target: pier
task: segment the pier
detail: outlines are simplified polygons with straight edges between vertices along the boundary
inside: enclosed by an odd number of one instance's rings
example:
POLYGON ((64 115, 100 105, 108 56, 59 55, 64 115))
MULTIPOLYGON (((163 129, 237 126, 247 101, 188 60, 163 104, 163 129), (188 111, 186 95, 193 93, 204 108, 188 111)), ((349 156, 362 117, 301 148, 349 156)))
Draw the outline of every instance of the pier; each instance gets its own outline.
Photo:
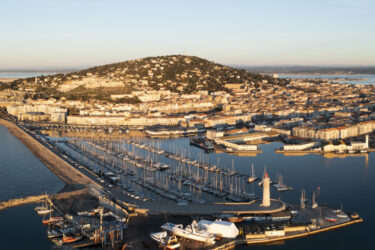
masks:
POLYGON ((312 231, 305 230, 303 233, 303 231, 292 233, 291 234, 280 237, 267 238, 255 240, 250 239, 246 238, 246 234, 244 238, 239 238, 222 244, 218 244, 218 245, 211 248, 213 250, 221 250, 232 249, 236 247, 236 246, 245 245, 251 246, 252 245, 256 245, 269 244, 269 243, 282 241, 306 237, 324 232, 334 230, 355 224, 357 224, 363 222, 363 221, 362 217, 358 219, 324 228, 319 229, 312 231))

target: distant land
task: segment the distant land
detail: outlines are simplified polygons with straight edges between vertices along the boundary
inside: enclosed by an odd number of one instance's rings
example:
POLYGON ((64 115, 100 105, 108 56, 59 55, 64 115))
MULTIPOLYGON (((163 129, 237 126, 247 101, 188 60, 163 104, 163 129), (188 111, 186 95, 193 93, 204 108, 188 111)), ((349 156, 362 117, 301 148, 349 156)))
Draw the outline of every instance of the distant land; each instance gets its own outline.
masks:
POLYGON ((29 68, 0 68, 0 73, 41 73, 39 72, 45 73, 67 73, 81 70, 89 67, 84 67, 80 66, 78 67, 68 66, 66 67, 49 67, 29 68))
MULTIPOLYGON (((278 79, 268 75, 263 75, 256 73, 252 73, 243 69, 238 69, 223 65, 194 56, 176 55, 165 56, 150 57, 98 66, 74 72, 67 73, 51 74, 43 76, 23 78, 6 83, 0 85, 0 90, 10 89, 15 90, 26 90, 33 94, 34 98, 54 98, 58 99, 63 98, 70 100, 88 100, 93 99, 107 101, 113 101, 110 95, 119 94, 126 95, 136 91, 147 89, 152 90, 167 90, 177 93, 193 93, 199 91, 206 91, 210 92, 219 91, 231 92, 224 86, 227 84, 249 84, 257 88, 261 88, 265 84, 272 84, 282 86, 288 85, 288 80, 284 79, 278 79)), ((135 98, 123 98, 118 100, 119 102, 136 103, 140 101, 135 98)))
MULTIPOLYGON (((244 70, 255 73, 262 73, 271 74, 275 73, 286 74, 310 74, 314 75, 325 74, 339 75, 362 74, 366 74, 375 75, 375 66, 311 66, 289 65, 270 66, 264 65, 255 66, 237 65, 227 65, 231 67, 244 70)), ((42 73, 40 74, 47 73, 52 74, 76 72, 90 68, 94 66, 88 66, 86 67, 80 66, 78 67, 66 67, 52 68, 54 67, 46 68, 28 68, 6 69, 0 69, 0 73, 42 73)))
POLYGON ((256 73, 265 73, 270 74, 274 73, 289 74, 325 74, 340 75, 363 74, 375 75, 375 66, 365 66, 361 67, 353 66, 312 66, 236 66, 240 68, 256 73))

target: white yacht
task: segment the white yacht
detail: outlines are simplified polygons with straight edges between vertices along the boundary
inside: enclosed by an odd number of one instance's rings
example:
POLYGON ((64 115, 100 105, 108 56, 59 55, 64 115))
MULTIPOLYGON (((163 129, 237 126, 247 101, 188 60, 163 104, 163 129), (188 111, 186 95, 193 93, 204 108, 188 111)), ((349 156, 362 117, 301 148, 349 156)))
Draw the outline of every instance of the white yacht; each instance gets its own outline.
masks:
POLYGON ((179 247, 180 247, 180 243, 178 241, 177 237, 173 235, 171 236, 169 236, 167 232, 164 231, 162 232, 151 233, 150 236, 155 241, 168 249, 175 249, 179 247))
POLYGON ((182 224, 178 224, 178 225, 168 222, 161 226, 161 228, 178 236, 201 242, 204 242, 211 245, 216 243, 215 242, 216 235, 210 233, 205 230, 201 229, 196 222, 197 221, 193 221, 191 225, 186 226, 185 230, 182 224))

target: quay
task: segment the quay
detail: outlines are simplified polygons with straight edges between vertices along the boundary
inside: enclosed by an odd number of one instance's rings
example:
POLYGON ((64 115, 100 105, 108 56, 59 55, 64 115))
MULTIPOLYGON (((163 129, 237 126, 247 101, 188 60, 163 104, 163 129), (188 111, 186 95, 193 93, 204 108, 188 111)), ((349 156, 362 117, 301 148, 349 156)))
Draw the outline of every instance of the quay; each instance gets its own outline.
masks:
POLYGON ((183 205, 171 204, 166 204, 148 201, 146 202, 137 202, 129 206, 129 204, 123 203, 124 207, 128 205, 128 210, 139 214, 150 215, 178 215, 182 216, 205 215, 221 215, 225 214, 239 216, 247 215, 268 214, 284 211, 287 208, 284 202, 277 200, 272 200, 271 206, 267 207, 261 207, 261 201, 255 200, 250 202, 236 203, 238 202, 228 203, 196 204, 183 205))
POLYGON ((322 154, 322 151, 318 150, 320 151, 312 150, 289 150, 277 149, 276 148, 275 153, 284 154, 320 154, 318 155, 322 154))
POLYGON ((236 246, 245 245, 256 245, 269 244, 269 243, 282 241, 306 237, 320 233, 337 229, 356 224, 363 222, 363 218, 358 218, 358 219, 343 223, 335 225, 330 226, 325 228, 318 229, 311 231, 305 230, 307 231, 303 231, 292 233, 288 235, 277 237, 260 239, 256 240, 250 239, 245 236, 244 238, 239 238, 232 241, 221 244, 218 245, 211 248, 213 250, 219 250, 232 249, 236 247, 236 246))
POLYGON ((366 157, 368 156, 368 152, 375 152, 375 149, 371 148, 370 148, 364 153, 342 153, 328 152, 324 152, 320 150, 319 151, 313 150, 287 150, 277 149, 276 148, 275 153, 279 154, 283 154, 286 156, 297 156, 311 154, 319 155, 323 156, 327 158, 340 157, 345 157, 352 156, 350 157, 362 156, 366 157))

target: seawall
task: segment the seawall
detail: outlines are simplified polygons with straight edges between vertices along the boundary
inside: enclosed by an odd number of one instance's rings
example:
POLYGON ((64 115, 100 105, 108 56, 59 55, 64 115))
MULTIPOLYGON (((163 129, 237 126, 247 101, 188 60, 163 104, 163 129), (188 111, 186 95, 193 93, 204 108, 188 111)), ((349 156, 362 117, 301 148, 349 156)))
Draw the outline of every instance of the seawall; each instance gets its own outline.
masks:
POLYGON ((44 201, 47 197, 49 197, 53 199, 67 199, 71 197, 81 195, 87 193, 87 189, 83 189, 79 190, 68 192, 59 193, 49 196, 45 194, 42 195, 30 196, 19 198, 12 199, 5 201, 1 201, 0 204, 0 210, 3 210, 12 207, 24 205, 26 204, 37 203, 44 201))
POLYGON ((101 186, 83 174, 71 165, 65 161, 56 154, 42 144, 24 131, 15 124, 11 122, 4 119, 0 118, 0 125, 6 126, 10 133, 22 142, 33 154, 35 156, 57 176, 63 181, 67 184, 80 184, 86 186, 91 185, 100 189, 101 189, 101 186))

